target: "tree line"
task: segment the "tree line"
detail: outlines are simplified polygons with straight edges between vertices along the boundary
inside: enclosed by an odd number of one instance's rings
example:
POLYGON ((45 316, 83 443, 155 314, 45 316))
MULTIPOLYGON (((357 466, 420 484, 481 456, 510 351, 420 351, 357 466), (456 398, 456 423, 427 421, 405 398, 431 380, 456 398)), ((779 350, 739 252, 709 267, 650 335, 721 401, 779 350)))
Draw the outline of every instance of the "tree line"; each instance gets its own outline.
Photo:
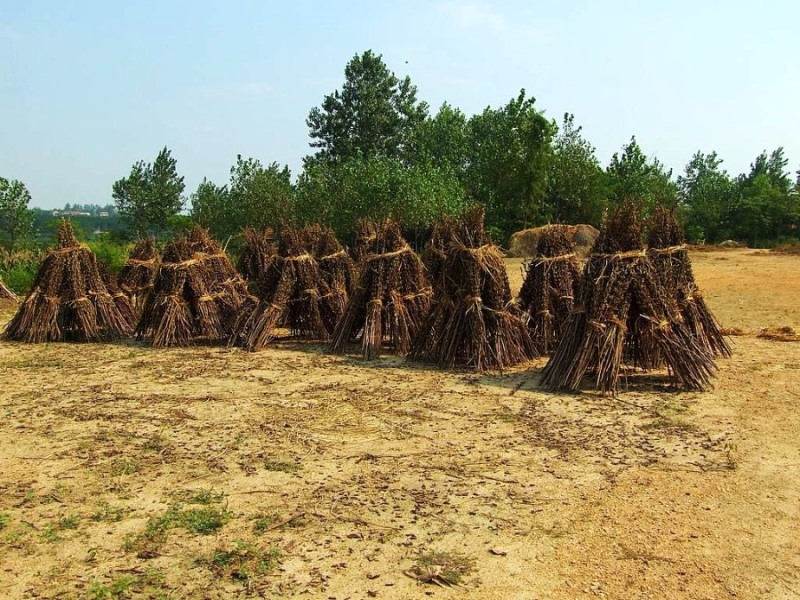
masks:
MULTIPOLYGON (((344 83, 311 109, 306 120, 314 152, 304 158, 302 170, 294 180, 288 166, 237 156, 227 182, 219 183, 204 179, 188 197, 174 157, 165 147, 151 164, 141 161, 111 187, 114 204, 132 236, 170 233, 185 226, 189 216, 223 239, 236 235, 245 226, 278 228, 281 223, 322 222, 347 239, 357 218, 396 218, 410 233, 421 234, 442 214, 458 214, 471 202, 485 205, 489 231, 500 244, 519 229, 551 222, 599 224, 607 207, 629 199, 642 204, 645 213, 657 204, 676 208, 684 221, 688 238, 712 243, 731 238, 756 246, 797 239, 800 222, 800 170, 794 180, 782 147, 757 155, 748 172, 731 176, 716 152, 697 152, 677 177, 656 158, 649 157, 633 136, 604 167, 572 114, 565 114, 560 122, 547 118, 524 89, 502 106, 488 108, 470 117, 447 102, 434 111, 418 95, 409 77, 398 78, 380 56, 369 50, 353 57, 345 67, 344 83)), ((23 240, 30 225, 26 212, 30 196, 20 182, 0 180, 0 243, 13 246, 23 240)))

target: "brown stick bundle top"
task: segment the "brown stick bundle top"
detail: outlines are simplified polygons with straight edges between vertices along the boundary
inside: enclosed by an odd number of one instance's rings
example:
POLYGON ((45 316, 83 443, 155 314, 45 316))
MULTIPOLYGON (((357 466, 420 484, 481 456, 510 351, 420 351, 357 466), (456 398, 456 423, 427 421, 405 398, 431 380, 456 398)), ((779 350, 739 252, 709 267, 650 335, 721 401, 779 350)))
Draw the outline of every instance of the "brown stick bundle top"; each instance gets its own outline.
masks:
POLYGON ((132 326, 132 312, 119 309, 126 304, 115 299, 102 277, 96 257, 89 249, 79 243, 69 222, 62 219, 58 233, 59 246, 51 251, 42 263, 31 290, 8 325, 3 335, 5 339, 27 342, 76 341, 88 342, 112 340, 131 334, 132 326))
POLYGON ((464 217, 453 229, 452 237, 446 246, 434 302, 411 346, 409 359, 435 362, 442 368, 459 367, 481 371, 506 368, 535 356, 534 346, 527 330, 526 317, 511 299, 510 287, 502 253, 489 239, 485 231, 483 209, 477 208, 467 212, 464 217))
MULTIPOLYGON (((364 358, 371 359, 379 356, 385 344, 394 352, 403 353, 407 351, 428 307, 431 291, 424 267, 418 256, 411 250, 395 222, 387 221, 378 228, 376 237, 369 248, 363 252, 361 271, 357 286, 351 295, 344 313, 333 333, 331 351, 342 354, 350 342, 360 341, 364 358)), ((369 231, 373 229, 362 224, 364 230, 369 231)))
POLYGON ((275 338, 277 327, 284 326, 288 327, 292 336, 316 339, 327 339, 341 313, 342 303, 337 294, 346 293, 343 289, 332 289, 327 282, 313 253, 318 250, 323 230, 318 226, 308 227, 302 230, 286 225, 282 229, 278 253, 259 284, 264 293, 259 303, 250 303, 243 308, 236 321, 229 343, 241 345, 251 352, 262 349, 275 338))
POLYGON ((594 372, 594 386, 603 393, 617 394, 625 365, 649 370, 664 364, 668 366, 672 377, 686 388, 699 390, 707 387, 716 369, 712 356, 692 335, 678 316, 674 300, 662 282, 653 263, 643 250, 641 239, 642 227, 639 208, 632 204, 623 204, 608 215, 584 270, 578 303, 565 324, 561 342, 543 371, 542 384, 551 388, 580 389, 585 374, 594 372))
POLYGON ((146 300, 136 333, 139 338, 149 340, 154 347, 187 346, 198 340, 212 342, 226 339, 230 333, 235 317, 243 303, 250 297, 244 280, 239 276, 219 244, 205 230, 196 225, 192 230, 165 246, 153 289, 146 300))
POLYGON ((523 311, 529 316, 529 329, 538 354, 545 355, 554 350, 563 333, 563 328, 574 307, 580 284, 581 272, 577 259, 574 244, 567 235, 563 227, 545 227, 540 235, 533 260, 524 266, 525 276, 519 295, 518 302, 523 311))

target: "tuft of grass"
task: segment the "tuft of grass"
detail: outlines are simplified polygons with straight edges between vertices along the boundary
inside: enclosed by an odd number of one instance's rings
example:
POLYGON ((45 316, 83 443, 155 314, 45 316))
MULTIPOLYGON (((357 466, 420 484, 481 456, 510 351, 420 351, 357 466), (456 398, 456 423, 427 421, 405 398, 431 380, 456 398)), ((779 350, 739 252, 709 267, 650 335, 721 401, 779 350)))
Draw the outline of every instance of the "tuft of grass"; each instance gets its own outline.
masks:
POLYGON ((65 530, 69 529, 72 530, 77 529, 80 523, 80 518, 76 516, 64 516, 59 519, 58 526, 59 530, 65 530))
POLYGON ((206 535, 216 532, 230 520, 232 514, 225 508, 207 507, 183 509, 181 504, 177 503, 172 506, 162 515, 149 519, 144 531, 134 536, 125 539, 124 548, 126 552, 136 552, 138 558, 153 558, 160 555, 161 548, 167 541, 170 530, 178 528, 183 529, 195 535, 206 535))
POLYGON ((122 520, 126 511, 122 508, 114 506, 105 501, 101 501, 98 505, 97 511, 90 517, 91 520, 97 522, 118 522, 122 520))
POLYGON ((130 459, 125 458, 114 461, 111 467, 111 473, 112 477, 117 477, 135 474, 139 471, 139 466, 137 462, 130 459))
POLYGON ((161 431, 148 436, 142 444, 142 449, 153 452, 159 453, 169 447, 169 440, 161 431))
POLYGON ((274 459, 269 459, 264 461, 264 466, 266 470, 276 472, 295 473, 301 469, 301 464, 296 461, 286 461, 274 459))
POLYGON ((224 500, 225 496, 224 492, 216 492, 210 488, 209 489, 191 490, 182 490, 174 492, 171 496, 176 502, 199 505, 208 505, 220 503, 224 500))
POLYGON ((419 555, 411 572, 418 580, 424 583, 435 583, 441 585, 460 585, 464 578, 475 569, 475 560, 459 552, 449 552, 429 551, 419 555))
POLYGON ((165 575, 157 569, 147 568, 139 577, 127 574, 120 575, 107 584, 95 581, 90 585, 87 591, 87 598, 94 600, 112 600, 130 598, 135 595, 150 598, 165 599, 169 597, 165 588, 165 575))
POLYGON ((271 526, 278 522, 280 515, 276 513, 269 514, 259 514, 254 518, 253 527, 254 533, 261 534, 269 530, 271 526))
POLYGON ((11 516, 6 513, 0 513, 0 531, 2 531, 11 521, 11 516))
POLYGON ((281 556, 280 550, 274 547, 264 550, 259 549, 251 544, 238 540, 232 548, 219 548, 213 552, 210 558, 199 562, 210 569, 219 578, 230 578, 241 583, 248 583, 253 576, 266 574, 276 568, 281 556))

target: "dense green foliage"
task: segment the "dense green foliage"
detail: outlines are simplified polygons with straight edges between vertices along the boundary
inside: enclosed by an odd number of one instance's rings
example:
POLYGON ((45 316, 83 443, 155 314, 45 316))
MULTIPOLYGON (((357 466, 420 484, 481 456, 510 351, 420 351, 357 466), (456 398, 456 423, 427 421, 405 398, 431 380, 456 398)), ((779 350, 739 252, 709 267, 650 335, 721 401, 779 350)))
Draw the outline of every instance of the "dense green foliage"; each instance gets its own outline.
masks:
POLYGON ((17 180, 8 180, 0 176, 0 246, 13 249, 26 244, 33 232, 34 217, 32 212, 28 207, 31 196, 25 185, 17 180))
POLYGON ((658 204, 677 208, 685 224, 688 239, 714 243, 733 238, 763 247, 800 238, 800 170, 793 181, 783 148, 757 155, 749 171, 734 177, 723 168, 723 159, 715 152, 696 152, 677 179, 659 160, 645 152, 633 136, 604 167, 572 114, 565 114, 561 124, 547 118, 524 89, 500 107, 489 106, 472 117, 446 102, 433 114, 409 78, 395 75, 371 49, 353 57, 344 68, 344 83, 311 109, 306 120, 314 153, 305 158, 303 170, 294 181, 288 167, 237 156, 227 183, 219 185, 204 178, 192 195, 190 213, 182 215, 184 183, 169 149, 163 148, 153 163, 136 162, 128 175, 112 185, 114 205, 66 204, 60 212, 28 208, 32 197, 22 182, 0 178, 0 274, 13 289, 24 292, 34 277, 41 254, 25 250, 52 245, 60 217, 70 218, 78 233, 114 270, 121 266, 130 238, 154 233, 167 238, 198 221, 233 250, 239 245, 238 233, 246 226, 279 229, 282 223, 320 222, 330 225, 343 240, 349 241, 357 218, 398 218, 414 243, 420 243, 430 225, 443 214, 456 215, 473 202, 484 204, 490 234, 502 244, 518 229, 553 222, 600 224, 608 206, 630 199, 641 204, 646 213, 658 204))
POLYGON ((185 188, 184 178, 177 173, 177 161, 171 156, 171 152, 166 147, 161 150, 153 163, 138 162, 134 164, 129 175, 115 182, 112 187, 112 195, 118 211, 135 235, 140 238, 152 233, 159 234, 168 228, 170 218, 180 212, 184 204, 183 192, 185 188))

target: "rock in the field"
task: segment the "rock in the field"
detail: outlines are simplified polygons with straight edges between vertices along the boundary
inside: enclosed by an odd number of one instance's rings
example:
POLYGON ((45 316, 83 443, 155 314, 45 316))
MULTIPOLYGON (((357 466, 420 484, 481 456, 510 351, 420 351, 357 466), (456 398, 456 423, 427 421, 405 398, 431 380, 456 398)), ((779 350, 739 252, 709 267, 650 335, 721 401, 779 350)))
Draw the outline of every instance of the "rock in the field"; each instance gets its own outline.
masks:
POLYGON ((509 256, 514 257, 529 257, 534 256, 540 234, 547 228, 563 228, 567 235, 575 243, 578 256, 586 257, 600 232, 591 225, 582 224, 576 225, 568 225, 556 224, 522 230, 512 235, 510 243, 509 256))

